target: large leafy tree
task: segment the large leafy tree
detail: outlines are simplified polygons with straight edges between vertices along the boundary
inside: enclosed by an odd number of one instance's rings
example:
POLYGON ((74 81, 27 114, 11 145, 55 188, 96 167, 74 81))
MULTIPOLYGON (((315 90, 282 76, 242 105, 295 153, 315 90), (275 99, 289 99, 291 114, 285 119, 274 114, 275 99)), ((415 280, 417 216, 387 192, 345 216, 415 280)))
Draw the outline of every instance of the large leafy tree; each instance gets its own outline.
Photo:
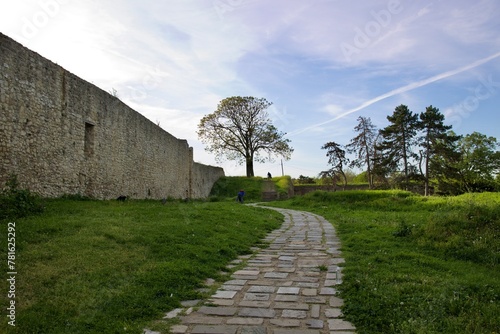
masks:
POLYGON ((421 156, 421 163, 423 159, 424 168, 420 163, 420 169, 421 173, 424 177, 424 192, 427 197, 429 194, 429 188, 430 178, 437 175, 440 171, 445 171, 443 162, 452 159, 455 153, 454 144, 460 137, 450 132, 452 126, 444 125, 444 116, 437 108, 430 105, 424 112, 420 114, 420 128, 422 131, 422 135, 420 139, 420 146, 422 147, 421 156), (436 155, 438 159, 433 159, 436 155), (436 162, 439 160, 437 164, 432 162, 436 162))
POLYGON ((230 160, 235 160, 241 163, 246 162, 246 173, 248 177, 254 176, 254 161, 272 160, 272 155, 279 155, 289 160, 294 149, 289 146, 290 140, 283 137, 287 134, 278 131, 271 121, 265 109, 273 105, 264 98, 246 97, 228 97, 220 102, 216 111, 203 117, 198 126, 198 135, 203 143, 208 144, 205 150, 216 154, 217 159, 224 157, 230 160))
POLYGON ((495 177, 500 171, 500 151, 496 151, 499 145, 496 138, 487 136, 477 132, 467 135, 459 141, 459 150, 461 153, 461 157, 456 167, 460 176, 460 185, 463 191, 469 192, 478 191, 494 190, 495 186, 495 177))
POLYGON ((329 159, 327 163, 333 166, 329 171, 323 172, 321 174, 329 173, 330 177, 335 178, 335 176, 342 176, 343 181, 344 185, 344 190, 347 183, 347 179, 346 175, 344 171, 344 166, 346 166, 349 162, 346 156, 346 152, 341 145, 335 142, 328 142, 321 147, 327 151, 326 155, 329 159))
POLYGON ((393 172, 396 172, 398 168, 402 166, 404 178, 405 188, 408 186, 410 174, 413 170, 414 165, 411 165, 411 159, 417 157, 412 148, 416 143, 416 137, 419 123, 418 119, 418 115, 409 110, 406 105, 397 106, 392 116, 386 116, 391 124, 379 131, 383 139, 378 148, 382 151, 383 156, 382 163, 393 172))
POLYGON ((374 145, 377 133, 376 128, 371 121, 371 119, 366 117, 361 116, 357 119, 359 123, 354 129, 358 134, 357 136, 353 138, 346 148, 349 153, 356 153, 356 158, 351 163, 351 167, 359 167, 366 166, 367 170, 367 176, 370 189, 373 189, 373 182, 372 171, 374 155, 374 145))

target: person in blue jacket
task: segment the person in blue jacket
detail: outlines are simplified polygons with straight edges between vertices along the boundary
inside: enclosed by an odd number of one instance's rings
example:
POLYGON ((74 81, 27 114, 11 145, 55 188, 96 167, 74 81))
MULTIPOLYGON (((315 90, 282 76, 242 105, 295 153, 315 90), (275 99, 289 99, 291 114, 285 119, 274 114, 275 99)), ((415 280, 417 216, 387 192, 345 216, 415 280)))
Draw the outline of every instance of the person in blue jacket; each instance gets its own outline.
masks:
POLYGON ((243 203, 243 198, 245 194, 244 190, 240 190, 238 193, 237 197, 237 201, 241 203, 243 203))

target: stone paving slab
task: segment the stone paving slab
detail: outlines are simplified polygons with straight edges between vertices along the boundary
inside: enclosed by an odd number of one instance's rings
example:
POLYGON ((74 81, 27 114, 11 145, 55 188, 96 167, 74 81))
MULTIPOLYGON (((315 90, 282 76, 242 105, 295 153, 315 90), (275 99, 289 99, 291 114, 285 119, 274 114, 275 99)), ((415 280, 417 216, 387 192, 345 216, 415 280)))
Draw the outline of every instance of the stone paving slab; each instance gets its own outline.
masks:
POLYGON ((263 240, 270 244, 264 249, 254 249, 254 254, 242 256, 231 262, 231 266, 238 265, 242 268, 234 272, 229 280, 220 284, 218 290, 206 301, 196 301, 199 308, 194 307, 193 302, 184 303, 184 307, 190 306, 189 312, 177 310, 168 313, 172 317, 181 314, 180 323, 171 327, 171 332, 178 334, 336 334, 355 333, 355 327, 349 322, 343 320, 341 309, 343 302, 337 294, 336 286, 341 283, 341 271, 338 265, 344 262, 339 251, 340 243, 336 236, 334 227, 324 218, 311 213, 284 209, 270 208, 281 212, 285 217, 284 222, 280 228, 268 234, 263 240))

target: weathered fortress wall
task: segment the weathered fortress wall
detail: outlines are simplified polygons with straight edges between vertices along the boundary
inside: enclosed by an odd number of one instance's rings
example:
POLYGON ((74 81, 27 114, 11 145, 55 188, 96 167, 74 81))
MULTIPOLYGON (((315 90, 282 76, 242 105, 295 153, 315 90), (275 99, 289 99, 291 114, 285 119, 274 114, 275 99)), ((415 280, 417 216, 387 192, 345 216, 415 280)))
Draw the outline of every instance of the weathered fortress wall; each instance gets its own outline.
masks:
POLYGON ((222 168, 203 165, 193 162, 193 153, 186 140, 177 139, 108 93, 85 81, 0 33, 0 181, 2 185, 10 174, 16 174, 22 186, 44 196, 55 197, 65 194, 80 194, 102 199, 114 198, 120 195, 127 195, 134 198, 202 198, 208 196, 213 183, 225 173, 222 168))

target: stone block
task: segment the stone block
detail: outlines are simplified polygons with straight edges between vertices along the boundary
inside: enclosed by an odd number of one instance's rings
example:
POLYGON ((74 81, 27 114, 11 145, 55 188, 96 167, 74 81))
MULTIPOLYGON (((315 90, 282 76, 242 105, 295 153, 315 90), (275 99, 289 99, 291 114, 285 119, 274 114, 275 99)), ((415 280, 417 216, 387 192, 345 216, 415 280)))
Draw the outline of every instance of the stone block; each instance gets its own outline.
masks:
POLYGON ((239 316, 244 317, 266 318, 273 318, 277 315, 276 314, 275 310, 271 309, 257 308, 242 308, 238 313, 239 316))
POLYGON ((276 295, 275 300, 277 302, 295 302, 299 300, 299 296, 297 295, 276 295))
POLYGON ((306 288, 302 289, 302 295, 305 296, 316 296, 318 292, 317 289, 309 288, 306 288))
POLYGON ((212 298, 225 299, 231 299, 235 296, 237 292, 235 291, 226 291, 218 290, 212 297, 212 298))
POLYGON ((239 303, 240 308, 241 307, 245 307, 260 308, 269 308, 271 304, 271 302, 269 301, 246 301, 244 300, 239 303))
POLYGON ((271 319, 270 322, 273 325, 281 327, 300 327, 300 320, 292 319, 271 319))
POLYGON ((289 273, 279 272, 269 272, 264 275, 264 278, 280 279, 284 279, 287 278, 288 274, 289 273))
POLYGON ((325 287, 329 287, 334 286, 337 284, 336 281, 337 280, 325 280, 324 285, 325 287))
POLYGON ((323 329, 324 325, 324 322, 321 320, 308 320, 306 323, 306 326, 307 324, 308 328, 317 329, 323 329))
POLYGON ((298 329, 275 329, 273 332, 273 334, 320 334, 320 331, 318 330, 308 329, 310 330, 298 329))
POLYGON ((242 327, 241 330, 240 334, 267 334, 267 331, 265 327, 251 326, 244 326, 246 327, 242 327))
POLYGON ((283 309, 302 310, 307 311, 309 310, 309 306, 308 304, 300 303, 290 303, 280 302, 276 302, 274 306, 275 309, 283 309))
POLYGON ((230 299, 209 299, 207 303, 219 306, 230 306, 234 305, 234 300, 230 299))
POLYGON ((177 308, 167 313, 163 318, 166 319, 172 319, 178 316, 184 309, 180 308, 177 308))
POLYGON ((342 313, 340 309, 336 309, 332 308, 333 309, 326 309, 325 312, 325 316, 328 318, 340 318, 342 315, 342 313))
POLYGON ((304 302, 306 303, 317 304, 325 304, 326 302, 326 298, 321 296, 317 296, 313 297, 308 297, 304 298, 304 302))
POLYGON ((342 299, 338 297, 332 296, 334 297, 330 297, 330 303, 329 301, 330 306, 334 307, 335 308, 339 308, 343 306, 343 304, 344 304, 342 299))
POLYGON ((282 311, 282 317, 285 318, 303 319, 307 318, 307 313, 306 311, 296 310, 290 310, 286 309, 282 311))
POLYGON ((224 320, 224 318, 217 317, 201 316, 197 316, 191 315, 189 316, 181 317, 182 324, 186 325, 197 324, 215 325, 219 325, 223 324, 224 320))
POLYGON ((256 270, 239 270, 235 272, 234 271, 233 276, 254 276, 259 275, 260 271, 256 270))
POLYGON ((256 286, 251 286, 248 290, 248 292, 257 293, 274 293, 276 289, 274 286, 262 286, 254 285, 256 286))
POLYGON ((253 326, 258 325, 262 325, 264 320, 262 319, 264 318, 247 318, 238 317, 234 318, 228 319, 226 323, 229 325, 248 325, 253 326))
POLYGON ((285 294, 294 295, 298 295, 300 291, 300 288, 294 287, 280 287, 277 292, 279 294, 285 294))
POLYGON ((232 280, 225 282, 224 285, 235 285, 242 286, 246 284, 247 282, 247 280, 232 280))
POLYGON ((197 311, 200 313, 208 315, 227 316, 232 316, 236 313, 237 309, 233 307, 211 307, 203 306, 197 311))
POLYGON ((332 331, 344 330, 355 330, 355 327, 349 322, 345 321, 341 319, 330 319, 332 320, 328 320, 329 329, 332 331))
POLYGON ((199 325, 194 327, 191 333, 194 334, 236 334, 238 327, 236 326, 217 326, 203 325, 199 325))
POLYGON ((260 293, 245 293, 244 298, 244 300, 249 301, 265 301, 269 300, 270 296, 270 294, 260 293))
POLYGON ((336 289, 332 288, 323 288, 321 289, 319 294, 322 295, 335 295, 336 293, 336 289))
POLYGON ((316 304, 315 304, 311 306, 311 317, 314 318, 319 318, 320 316, 320 311, 321 309, 320 305, 316 304))
POLYGON ((187 332, 188 328, 188 326, 182 325, 175 325, 170 328, 170 332, 173 334, 183 334, 187 332))
POLYGON ((237 285, 222 285, 220 289, 222 290, 229 291, 239 291, 243 289, 243 286, 237 285))

